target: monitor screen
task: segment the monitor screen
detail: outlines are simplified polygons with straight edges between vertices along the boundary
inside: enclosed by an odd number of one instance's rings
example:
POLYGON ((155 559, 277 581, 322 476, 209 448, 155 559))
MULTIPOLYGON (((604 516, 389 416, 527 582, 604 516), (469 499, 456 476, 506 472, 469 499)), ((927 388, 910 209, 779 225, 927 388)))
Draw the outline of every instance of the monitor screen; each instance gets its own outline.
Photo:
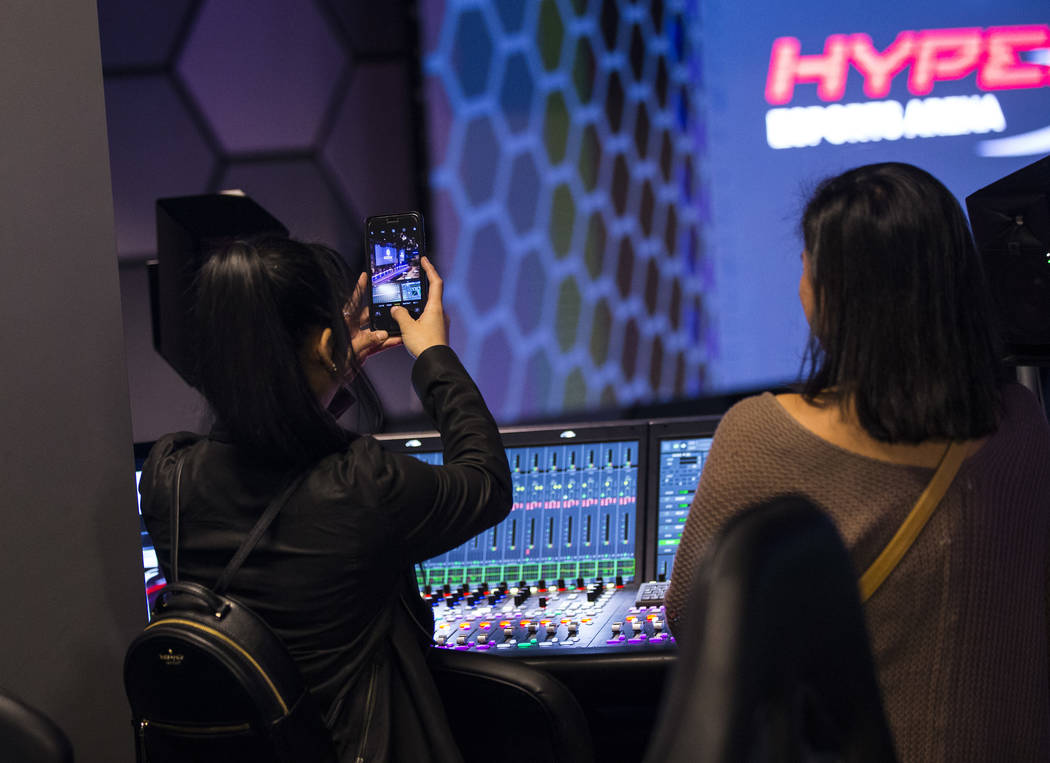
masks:
POLYGON ((703 417, 655 421, 650 424, 649 441, 650 463, 649 517, 650 557, 655 562, 647 577, 658 580, 669 580, 685 522, 710 448, 719 416, 703 417))
MULTIPOLYGON (((435 585, 474 583, 574 581, 578 578, 633 581, 640 570, 639 557, 643 535, 638 528, 644 486, 643 453, 645 442, 645 423, 632 423, 507 429, 502 432, 513 483, 513 507, 506 519, 460 546, 425 562, 419 583, 435 585)), ((441 439, 434 433, 383 437, 387 447, 409 453, 428 463, 442 464, 441 439)))
POLYGON ((138 517, 140 532, 147 617, 148 618, 154 601, 157 595, 167 582, 160 569, 153 543, 145 526, 141 511, 141 503, 139 493, 139 484, 142 473, 142 466, 153 444, 152 442, 134 444, 135 464, 135 491, 138 508, 138 517))

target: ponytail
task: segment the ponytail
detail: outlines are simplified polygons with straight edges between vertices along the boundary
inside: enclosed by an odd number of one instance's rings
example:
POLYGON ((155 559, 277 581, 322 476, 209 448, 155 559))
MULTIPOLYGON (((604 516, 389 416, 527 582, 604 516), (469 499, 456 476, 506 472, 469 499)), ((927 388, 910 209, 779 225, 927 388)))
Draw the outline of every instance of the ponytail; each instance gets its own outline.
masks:
POLYGON ((220 424, 254 460, 276 465, 304 466, 345 447, 349 438, 328 412, 323 409, 312 390, 302 366, 301 353, 307 338, 318 328, 333 329, 333 355, 337 374, 345 373, 350 339, 342 311, 352 293, 352 280, 343 258, 328 248, 272 237, 259 240, 230 242, 212 254, 198 276, 195 316, 199 338, 198 376, 200 388, 220 424))

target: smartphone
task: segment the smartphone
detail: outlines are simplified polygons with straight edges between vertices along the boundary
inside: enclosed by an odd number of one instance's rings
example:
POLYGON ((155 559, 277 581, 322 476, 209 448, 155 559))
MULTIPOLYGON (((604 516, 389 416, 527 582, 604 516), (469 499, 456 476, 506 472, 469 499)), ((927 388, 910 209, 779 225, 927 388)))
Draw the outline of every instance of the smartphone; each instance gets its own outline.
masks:
POLYGON ((372 216, 365 220, 370 281, 371 285, 369 310, 371 330, 385 330, 392 334, 400 334, 400 328, 389 313, 394 306, 401 305, 414 317, 418 317, 425 307, 428 293, 426 275, 422 270, 420 259, 425 254, 423 218, 418 211, 372 216))

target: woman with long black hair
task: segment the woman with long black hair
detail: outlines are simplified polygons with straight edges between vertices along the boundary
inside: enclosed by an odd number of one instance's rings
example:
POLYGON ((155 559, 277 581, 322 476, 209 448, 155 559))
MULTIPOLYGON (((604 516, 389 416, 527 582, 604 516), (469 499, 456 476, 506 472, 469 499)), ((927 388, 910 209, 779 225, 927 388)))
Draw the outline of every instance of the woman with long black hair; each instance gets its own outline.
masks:
POLYGON ((216 419, 209 435, 178 433, 159 439, 146 462, 140 485, 142 510, 165 574, 170 573, 170 515, 174 483, 181 461, 179 578, 212 586, 265 507, 295 476, 306 476, 232 581, 228 591, 261 616, 286 643, 322 709, 343 761, 455 759, 440 706, 426 701, 436 693, 422 657, 433 630, 433 617, 418 595, 412 565, 456 546, 505 517, 511 506, 511 477, 497 427, 480 394, 448 344, 440 278, 425 257, 422 264, 430 285, 429 303, 416 321, 401 307, 392 312, 402 331, 399 338, 363 329, 365 276, 355 279, 340 256, 326 247, 273 237, 227 244, 206 261, 198 279, 195 317, 200 328, 198 383, 216 419), (434 466, 383 449, 375 439, 343 430, 327 408, 370 354, 401 344, 416 358, 412 371, 413 388, 444 439, 444 466, 434 466))
POLYGON ((810 327, 810 372, 799 394, 765 394, 738 402, 721 421, 686 524, 666 601, 670 625, 679 624, 692 577, 707 544, 730 515, 748 506, 784 493, 805 494, 827 509, 850 548, 858 574, 868 569, 908 515, 952 442, 967 456, 919 538, 866 604, 866 614, 889 723, 902 761, 1050 760, 1050 681, 1047 620, 1050 565, 1050 428, 1034 397, 1020 385, 1006 383, 981 261, 958 202, 938 180, 912 165, 889 163, 859 167, 820 184, 801 217, 804 242, 799 296, 810 327))

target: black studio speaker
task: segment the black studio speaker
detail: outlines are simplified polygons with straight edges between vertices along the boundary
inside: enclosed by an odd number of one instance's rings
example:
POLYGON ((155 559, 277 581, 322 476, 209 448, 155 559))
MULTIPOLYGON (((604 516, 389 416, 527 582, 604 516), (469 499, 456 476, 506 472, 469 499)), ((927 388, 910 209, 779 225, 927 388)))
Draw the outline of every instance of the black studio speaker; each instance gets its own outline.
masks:
POLYGON ((156 203, 157 261, 150 271, 150 287, 154 349, 191 385, 195 387, 196 347, 192 318, 195 282, 198 271, 212 249, 224 241, 263 234, 288 235, 287 229, 276 218, 247 196, 233 193, 223 193, 158 199, 156 203))
POLYGON ((1042 365, 1050 363, 1050 155, 975 192, 965 199, 973 234, 987 274, 1009 360, 1020 365, 1042 365))

